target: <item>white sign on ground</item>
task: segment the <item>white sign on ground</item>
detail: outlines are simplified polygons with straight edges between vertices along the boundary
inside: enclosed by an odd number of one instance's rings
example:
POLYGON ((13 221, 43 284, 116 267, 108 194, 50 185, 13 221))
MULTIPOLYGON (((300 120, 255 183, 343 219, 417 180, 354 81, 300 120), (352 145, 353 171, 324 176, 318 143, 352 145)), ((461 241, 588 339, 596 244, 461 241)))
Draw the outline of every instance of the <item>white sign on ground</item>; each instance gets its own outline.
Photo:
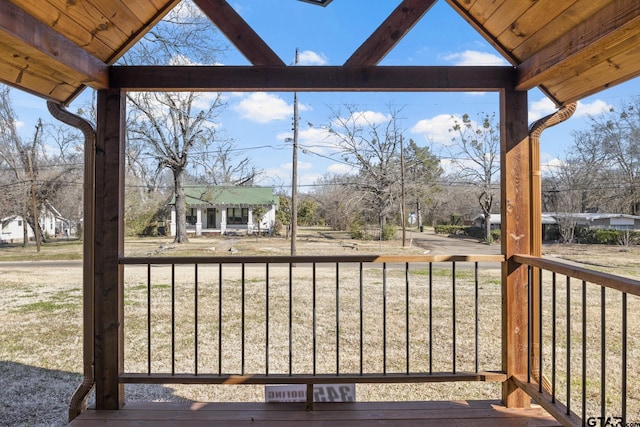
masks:
MULTIPOLYGON (((315 384, 313 388, 313 402, 355 402, 355 384, 315 384)), ((265 402, 307 402, 307 386, 304 384, 294 384, 292 385, 269 385, 265 386, 265 402)))

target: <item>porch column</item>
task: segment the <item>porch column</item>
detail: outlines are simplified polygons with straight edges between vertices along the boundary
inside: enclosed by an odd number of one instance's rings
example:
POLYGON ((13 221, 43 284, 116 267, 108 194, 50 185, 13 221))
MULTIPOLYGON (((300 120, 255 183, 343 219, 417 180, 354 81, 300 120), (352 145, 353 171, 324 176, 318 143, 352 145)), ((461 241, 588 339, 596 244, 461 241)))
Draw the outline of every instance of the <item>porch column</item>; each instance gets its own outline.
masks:
POLYGON ((201 236, 202 234, 202 208, 197 206, 196 211, 196 222, 195 226, 196 230, 196 236, 201 236))
POLYGON ((501 154, 501 202, 502 224, 501 242, 506 261, 502 268, 502 366, 508 377, 502 386, 502 400, 507 407, 530 407, 530 399, 510 378, 514 375, 527 375, 527 316, 527 268, 511 260, 514 254, 530 254, 531 213, 530 206, 530 142, 528 133, 527 118, 527 92, 503 89, 500 98, 501 154))
POLYGON ((247 226, 248 230, 248 234, 251 234, 253 231, 253 208, 254 207, 250 206, 248 208, 248 222, 247 226))
POLYGON ((124 387, 119 380, 119 376, 123 369, 123 270, 118 261, 124 252, 124 165, 125 95, 119 90, 98 90, 97 103, 97 133, 95 163, 95 202, 94 275, 95 339, 94 343, 96 399, 96 409, 112 410, 121 408, 124 403, 124 387))
POLYGON ((223 234, 226 232, 227 218, 227 208, 221 208, 220 213, 221 211, 220 226, 221 234, 223 234))
POLYGON ((172 236, 172 237, 176 235, 176 219, 177 221, 176 212, 175 205, 174 205, 171 210, 170 232, 170 236, 172 236))

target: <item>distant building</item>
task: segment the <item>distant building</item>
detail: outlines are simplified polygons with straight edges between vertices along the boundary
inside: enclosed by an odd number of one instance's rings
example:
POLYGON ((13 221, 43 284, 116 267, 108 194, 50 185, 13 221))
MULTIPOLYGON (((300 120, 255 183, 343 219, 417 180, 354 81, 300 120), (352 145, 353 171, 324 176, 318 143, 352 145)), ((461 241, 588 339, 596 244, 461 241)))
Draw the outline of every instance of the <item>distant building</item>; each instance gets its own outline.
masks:
MULTIPOLYGON (((202 186, 185 188, 187 210, 186 214, 187 226, 187 233, 198 235, 209 233, 217 233, 224 234, 232 232, 251 234, 260 231, 270 233, 275 222, 275 215, 279 202, 279 197, 274 195, 272 187, 255 187, 235 186, 213 187, 202 186), (260 218, 255 218, 254 213, 258 207, 263 208, 264 212, 260 218)), ((176 230, 176 221, 175 198, 171 203, 172 207, 171 212, 170 232, 171 236, 175 236, 176 230)))
MULTIPOLYGON (((57 237, 68 237, 76 234, 76 227, 72 222, 62 217, 58 211, 50 204, 46 203, 39 217, 40 228, 45 235, 50 238, 57 237)), ((13 215, 0 219, 1 228, 0 237, 0 243, 24 243, 24 228, 26 224, 28 240, 35 240, 35 235, 33 229, 28 223, 25 224, 23 217, 17 215, 13 215)))
MULTIPOLYGON (((640 216, 610 213, 542 213, 542 223, 543 227, 558 224, 562 219, 571 218, 575 221, 576 227, 582 227, 592 229, 602 229, 629 230, 640 231, 640 216)), ((490 220, 492 229, 500 229, 501 223, 501 214, 492 214, 490 220)), ((480 227, 484 227, 484 215, 481 214, 473 219, 474 226, 480 227)))

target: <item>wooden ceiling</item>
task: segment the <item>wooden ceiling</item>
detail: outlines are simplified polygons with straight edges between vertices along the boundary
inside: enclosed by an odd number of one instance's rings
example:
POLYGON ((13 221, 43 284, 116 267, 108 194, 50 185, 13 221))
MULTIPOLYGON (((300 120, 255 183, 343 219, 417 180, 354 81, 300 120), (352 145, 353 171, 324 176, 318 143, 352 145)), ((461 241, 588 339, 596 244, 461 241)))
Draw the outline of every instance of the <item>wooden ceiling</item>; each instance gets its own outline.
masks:
MULTIPOLYGON (((515 72, 490 73, 490 79, 503 78, 505 88, 513 84, 517 90, 527 90, 537 86, 561 106, 640 75, 640 0, 444 0, 494 46, 515 68, 515 72)), ((145 81, 130 83, 133 78, 144 79, 145 68, 129 73, 111 65, 177 4, 178 0, 0 0, 0 81, 48 99, 68 104, 86 85, 98 90, 116 86, 145 88, 145 81)), ((438 0, 397 0, 398 7, 341 67, 313 67, 292 72, 284 63, 225 0, 193 0, 253 65, 239 70, 238 78, 227 83, 229 88, 273 87, 268 84, 254 83, 268 81, 270 76, 281 75, 281 85, 287 86, 286 79, 294 76, 298 82, 295 86, 309 90, 317 86, 323 90, 335 89, 334 85, 323 83, 338 77, 351 79, 345 87, 388 90, 409 89, 418 83, 421 75, 436 78, 443 75, 442 67, 399 67, 394 79, 394 67, 377 67, 378 63, 430 8, 438 0), (383 74, 385 84, 371 83, 371 78, 383 74), (416 80, 393 83, 407 78, 416 80)), ((448 81, 449 73, 460 73, 464 70, 446 70, 447 78, 425 85, 439 90, 492 87, 496 82, 464 82, 470 78, 486 79, 488 74, 464 73, 453 82, 448 81)), ((194 90, 212 87, 203 76, 202 82, 176 83, 177 87, 194 90)), ((171 79, 150 86, 164 85, 171 90, 171 79)), ((286 7, 286 2, 299 0, 279 0, 279 7, 286 7)), ((324 5, 330 9, 341 0, 324 5)))

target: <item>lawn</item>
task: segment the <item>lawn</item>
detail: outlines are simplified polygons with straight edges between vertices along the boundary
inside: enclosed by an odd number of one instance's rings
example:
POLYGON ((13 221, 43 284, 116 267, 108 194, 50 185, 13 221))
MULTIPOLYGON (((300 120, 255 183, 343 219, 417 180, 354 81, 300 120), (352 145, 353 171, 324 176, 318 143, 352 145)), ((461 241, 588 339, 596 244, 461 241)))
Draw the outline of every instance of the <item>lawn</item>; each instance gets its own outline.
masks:
MULTIPOLYGON (((81 265, 33 267, 27 263, 0 267, 1 317, 0 377, 4 378, 0 394, 3 415, 0 425, 56 426, 65 424, 70 396, 81 381, 82 361, 81 265)), ((200 303, 199 372, 217 372, 219 361, 223 360, 223 371, 240 371, 241 367, 238 325, 242 317, 239 275, 228 271, 222 288, 216 280, 218 271, 202 272, 199 287, 200 303), (217 304, 221 288, 224 309, 223 358, 218 357, 217 304)), ((288 254, 288 240, 269 238, 192 239, 188 245, 176 246, 166 239, 135 239, 124 246, 128 255, 230 255, 233 247, 238 255, 288 254)), ((557 326, 555 347, 559 361, 571 348, 572 394, 580 391, 581 347, 583 340, 581 321, 582 284, 572 283, 567 293, 565 278, 556 278, 557 326), (566 297, 570 296, 570 317, 567 321, 566 297)), ((475 399, 500 398, 500 384, 457 383, 447 384, 377 385, 357 386, 357 400, 414 399, 475 399)), ((126 267, 126 370, 143 372, 146 366, 146 276, 143 268, 126 267)), ((481 270, 479 352, 480 370, 499 369, 500 288, 499 269, 481 270)), ((262 386, 126 386, 127 400, 263 400, 264 390, 262 386)), ((265 301, 263 273, 247 272, 245 302, 246 356, 245 371, 264 371, 265 301)), ((640 277, 636 248, 604 247, 572 247, 556 245, 544 248, 548 254, 626 276, 640 277)), ((451 279, 445 269, 435 269, 433 273, 434 349, 434 370, 451 370, 451 279)), ((340 292, 340 366, 346 370, 356 370, 360 361, 358 317, 355 272, 342 271, 340 292)), ((361 242, 357 251, 343 245, 346 235, 303 232, 297 245, 299 254, 409 253, 414 254, 425 252, 421 247, 403 248, 400 243, 361 242)), ((428 352, 419 350, 426 342, 428 305, 426 283, 428 271, 423 268, 412 271, 410 297, 410 335, 417 337, 409 359, 413 370, 427 370, 428 352)), ((388 370, 405 370, 404 347, 405 328, 403 275, 390 272, 388 279, 388 370)), ((308 335, 310 324, 310 271, 297 267, 293 310, 296 320, 293 334, 295 370, 309 370, 311 366, 308 335)), ((607 368, 607 400, 612 415, 619 411, 620 333, 620 295, 606 291, 607 368)), ((170 288, 167 273, 154 272, 153 293, 154 314, 153 325, 154 371, 166 370, 168 365, 170 288)), ((378 272, 368 273, 365 290, 367 308, 364 345, 365 369, 381 369, 381 279, 378 272)), ((177 284, 178 320, 177 370, 193 372, 193 290, 191 273, 184 273, 177 284)), ((600 289, 590 285, 587 290, 589 321, 585 337, 588 345, 588 407, 599 405, 601 309, 600 289)), ((459 370, 471 370, 468 357, 473 351, 473 317, 469 317, 474 298, 470 272, 460 269, 457 274, 457 349, 459 370)), ((270 347, 286 350, 288 345, 287 312, 289 308, 288 272, 272 270, 270 278, 270 347)), ((325 268, 318 273, 318 330, 318 345, 334 355, 336 337, 331 328, 336 315, 335 292, 335 272, 325 268)), ((628 352, 628 421, 640 420, 640 370, 633 361, 640 360, 640 345, 636 331, 640 330, 640 318, 630 314, 628 352)), ((49 249, 56 259, 76 259, 82 248, 76 241, 43 246, 42 255, 34 256, 35 248, 0 248, 1 260, 46 259, 49 249)), ((566 367, 559 366, 557 384, 559 398, 565 401, 566 367)), ((551 277, 545 278, 545 319, 551 318, 551 277)), ((287 371, 287 361, 276 357, 277 351, 271 357, 270 370, 287 371)), ((319 371, 335 369, 335 358, 324 356, 317 361, 319 371)), ((637 313, 640 306, 637 298, 629 297, 628 314, 637 313)), ((544 333, 547 348, 553 341, 550 326, 544 333)), ((548 352, 542 365, 550 367, 552 353, 548 352)), ((580 414, 580 402, 573 401, 572 409, 580 414)))

